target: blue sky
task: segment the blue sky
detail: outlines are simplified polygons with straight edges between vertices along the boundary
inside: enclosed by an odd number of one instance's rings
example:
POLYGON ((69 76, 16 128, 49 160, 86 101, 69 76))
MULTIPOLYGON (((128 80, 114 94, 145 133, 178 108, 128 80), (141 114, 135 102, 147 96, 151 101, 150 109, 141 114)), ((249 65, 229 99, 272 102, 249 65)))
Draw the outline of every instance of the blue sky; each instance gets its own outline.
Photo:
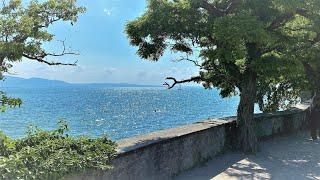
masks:
POLYGON ((123 82, 145 84, 162 84, 166 76, 173 76, 179 78, 187 78, 193 75, 197 74, 197 69, 191 64, 187 62, 172 62, 172 60, 180 56, 168 52, 159 62, 152 62, 140 59, 136 54, 136 48, 129 45, 127 38, 124 32, 124 27, 127 22, 139 16, 145 11, 146 5, 146 0, 78 0, 79 5, 83 5, 87 8, 87 12, 79 17, 78 21, 74 26, 64 23, 60 23, 53 26, 49 30, 54 33, 56 41, 51 44, 46 46, 48 50, 58 50, 59 45, 57 40, 62 40, 66 39, 66 44, 81 54, 75 57, 64 57, 58 60, 66 62, 72 62, 78 59, 78 67, 68 67, 64 66, 54 67, 28 61, 23 61, 15 65, 10 71, 18 76, 27 78, 34 77, 38 77, 50 79, 54 79, 80 83, 92 82, 105 83, 110 82, 114 83, 119 82, 123 82))

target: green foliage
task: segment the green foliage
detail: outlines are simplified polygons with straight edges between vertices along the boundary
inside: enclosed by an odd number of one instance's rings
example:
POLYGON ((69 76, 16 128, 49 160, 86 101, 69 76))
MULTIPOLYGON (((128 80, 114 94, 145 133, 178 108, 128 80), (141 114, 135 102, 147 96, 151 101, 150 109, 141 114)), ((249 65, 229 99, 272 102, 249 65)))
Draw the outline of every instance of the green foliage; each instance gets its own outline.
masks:
POLYGON ((68 128, 65 122, 61 121, 60 120, 58 129, 51 131, 46 131, 33 127, 30 128, 26 137, 21 139, 15 140, 11 139, 1 132, 0 137, 0 179, 58 179, 68 174, 75 173, 80 173, 87 170, 106 170, 112 168, 109 164, 110 161, 115 155, 116 144, 105 136, 96 139, 92 139, 85 137, 71 137, 66 134, 68 128))
POLYGON ((56 22, 61 21, 68 21, 72 24, 76 22, 79 14, 86 10, 82 7, 76 7, 76 0, 49 0, 41 2, 33 0, 26 6, 23 5, 21 0, 10 0, 4 2, 0 8, 0 58, 1 72, 5 72, 10 63, 14 61, 20 61, 24 57, 34 60, 40 61, 45 59, 46 56, 53 55, 50 53, 46 53, 45 49, 42 48, 43 43, 52 41, 54 36, 47 29, 56 22))
POLYGON ((304 90, 308 90, 312 91, 317 94, 320 94, 320 58, 320 12, 319 14, 320 3, 317 1, 309 0, 309 5, 305 8, 303 12, 301 13, 287 25, 284 29, 286 32, 296 39, 296 43, 289 49, 287 56, 304 68, 304 73, 308 80, 308 86, 304 86, 304 90))
MULTIPOLYGON (((254 104, 258 102, 262 111, 275 111, 282 107, 287 107, 298 100, 300 90, 305 87, 306 77, 300 64, 295 60, 304 53, 295 53, 297 45, 304 47, 299 40, 316 36, 311 32, 289 30, 294 28, 319 29, 309 24, 319 24, 320 20, 318 17, 320 4, 318 0, 233 0, 221 0, 217 1, 207 0, 148 0, 148 7, 143 15, 127 24, 126 30, 131 44, 138 47, 137 55, 145 59, 158 61, 167 48, 173 52, 186 53, 185 59, 192 62, 199 67, 199 75, 185 80, 177 80, 171 77, 166 79, 173 81, 172 85, 165 83, 169 89, 180 83, 193 82, 202 83, 205 88, 219 88, 221 97, 228 97, 240 93, 240 101, 237 113, 237 121, 240 128, 239 147, 246 152, 255 152, 257 148, 257 139, 253 129, 253 122, 254 104), (308 18, 304 19, 298 16, 305 17, 307 13, 308 18), (189 60, 191 55, 195 60, 189 60)), ((320 54, 313 50, 309 54, 320 54)), ((320 93, 320 81, 318 80, 320 93)))
MULTIPOLYGON (((13 98, 6 96, 6 93, 2 91, 0 91, 0 113, 3 112, 5 112, 7 108, 8 107, 12 108, 16 107, 20 107, 22 103, 22 100, 18 98, 13 98)), ((1 75, 1 70, 0 72, 0 84, 3 79, 3 77, 1 75)))
MULTIPOLYGON (((54 34, 50 33, 48 30, 53 24, 60 21, 68 22, 72 25, 76 22, 79 14, 85 12, 85 8, 76 6, 76 0, 50 0, 42 1, 32 0, 27 3, 22 3, 22 0, 3 0, 0 5, 0 80, 3 80, 3 74, 7 72, 12 67, 12 63, 21 61, 22 59, 36 61, 50 65, 76 65, 73 63, 69 64, 57 62, 49 61, 48 57, 56 57, 75 54, 66 49, 64 42, 62 42, 62 53, 48 52, 43 46, 43 44, 51 42, 53 40, 54 34)), ((21 99, 7 98, 3 92, 0 92, 0 111, 4 111, 8 107, 13 107, 21 105, 21 99)))
MULTIPOLYGON (((297 18, 302 9, 307 9, 314 12, 320 4, 313 0, 303 3, 301 1, 271 0, 223 0, 214 2, 207 0, 148 0, 148 8, 142 16, 128 23, 125 29, 131 44, 138 47, 137 53, 141 58, 157 61, 164 53, 167 48, 175 52, 186 53, 189 57, 192 53, 200 68, 199 75, 196 82, 202 82, 206 88, 215 87, 221 90, 221 96, 226 97, 234 95, 246 88, 246 79, 249 72, 257 76, 257 95, 255 99, 259 103, 262 110, 276 110, 297 100, 299 92, 305 84, 305 78, 302 67, 298 68, 299 64, 293 61, 289 55, 292 47, 297 43, 297 39, 288 28, 303 23, 305 28, 309 22, 305 19, 297 18), (195 54, 195 50, 201 52, 195 54)), ((304 33, 305 36, 312 36, 312 33, 304 33)))
POLYGON ((1 91, 0 92, 0 112, 4 112, 8 106, 11 107, 16 107, 21 105, 22 104, 22 100, 18 98, 13 98, 7 97, 5 93, 1 91))

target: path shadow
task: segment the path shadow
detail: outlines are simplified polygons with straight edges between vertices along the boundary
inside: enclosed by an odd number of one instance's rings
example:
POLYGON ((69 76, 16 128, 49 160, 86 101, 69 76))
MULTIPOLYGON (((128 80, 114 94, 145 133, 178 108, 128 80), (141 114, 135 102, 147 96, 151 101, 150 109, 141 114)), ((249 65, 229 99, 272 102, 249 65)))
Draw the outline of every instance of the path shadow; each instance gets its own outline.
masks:
POLYGON ((199 180, 206 179, 275 179, 283 180, 288 179, 297 179, 301 180, 306 179, 320 179, 320 156, 318 152, 320 152, 320 141, 310 141, 308 133, 304 132, 286 137, 280 137, 272 140, 268 140, 261 143, 261 151, 255 155, 245 155, 238 153, 228 153, 219 157, 214 158, 203 166, 184 173, 177 177, 176 179, 195 179, 199 180))

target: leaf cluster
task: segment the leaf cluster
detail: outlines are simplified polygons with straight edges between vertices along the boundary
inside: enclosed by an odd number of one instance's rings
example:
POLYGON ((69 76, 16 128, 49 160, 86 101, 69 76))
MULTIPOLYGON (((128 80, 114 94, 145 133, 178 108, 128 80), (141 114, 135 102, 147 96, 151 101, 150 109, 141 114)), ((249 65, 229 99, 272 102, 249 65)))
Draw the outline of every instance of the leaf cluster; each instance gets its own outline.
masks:
POLYGON ((87 137, 71 137, 66 134, 68 127, 65 122, 61 121, 60 120, 58 129, 51 131, 46 131, 33 127, 30 128, 25 138, 14 140, 2 133, 0 135, 0 179, 58 179, 68 174, 75 173, 80 173, 87 170, 104 170, 112 168, 109 164, 110 160, 115 157, 116 151, 115 152, 116 144, 105 136, 95 139, 91 139, 87 137))
POLYGON ((22 100, 19 98, 11 98, 7 96, 6 95, 4 92, 0 91, 0 112, 4 112, 5 111, 7 107, 11 107, 11 108, 15 107, 19 107, 22 103, 22 100))

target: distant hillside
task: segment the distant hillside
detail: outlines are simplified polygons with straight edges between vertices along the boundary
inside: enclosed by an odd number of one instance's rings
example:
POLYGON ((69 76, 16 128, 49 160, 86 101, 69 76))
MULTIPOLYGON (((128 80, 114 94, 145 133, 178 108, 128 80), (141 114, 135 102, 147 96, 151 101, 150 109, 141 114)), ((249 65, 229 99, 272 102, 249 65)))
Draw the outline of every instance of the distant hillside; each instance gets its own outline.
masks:
POLYGON ((72 85, 68 83, 63 81, 54 80, 50 80, 38 78, 34 78, 26 79, 17 77, 7 76, 6 76, 4 81, 1 81, 0 83, 0 87, 46 87, 65 86, 70 86, 72 85))
POLYGON ((4 81, 0 81, 0 87, 58 87, 77 86, 83 86, 102 87, 157 87, 159 86, 147 85, 142 85, 123 83, 93 83, 75 84, 57 80, 51 80, 39 78, 32 78, 28 79, 10 76, 6 76, 4 81))

